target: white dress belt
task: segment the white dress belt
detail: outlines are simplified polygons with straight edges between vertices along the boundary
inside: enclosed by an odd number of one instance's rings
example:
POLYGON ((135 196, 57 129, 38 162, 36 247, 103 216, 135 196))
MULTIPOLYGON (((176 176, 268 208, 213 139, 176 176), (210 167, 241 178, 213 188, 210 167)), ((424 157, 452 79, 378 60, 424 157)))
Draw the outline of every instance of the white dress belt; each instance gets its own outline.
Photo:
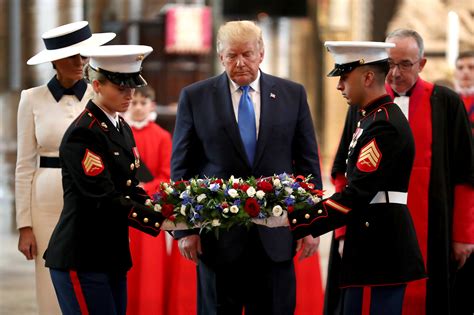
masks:
POLYGON ((374 197, 371 201, 370 204, 383 203, 391 203, 402 204, 406 205, 407 203, 407 192, 387 191, 379 191, 374 197), (387 197, 388 195, 388 199, 387 201, 387 197))

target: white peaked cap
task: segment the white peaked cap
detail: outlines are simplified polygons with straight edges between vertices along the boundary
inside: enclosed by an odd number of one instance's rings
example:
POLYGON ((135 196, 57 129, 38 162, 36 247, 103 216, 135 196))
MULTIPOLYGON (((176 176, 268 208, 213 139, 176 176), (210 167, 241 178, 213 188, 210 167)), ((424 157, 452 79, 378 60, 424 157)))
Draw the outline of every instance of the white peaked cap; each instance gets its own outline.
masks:
POLYGON ((335 69, 328 74, 328 76, 337 76, 351 71, 358 66, 384 61, 388 59, 387 49, 395 47, 394 43, 363 41, 326 41, 324 45, 334 58, 335 64, 335 69))

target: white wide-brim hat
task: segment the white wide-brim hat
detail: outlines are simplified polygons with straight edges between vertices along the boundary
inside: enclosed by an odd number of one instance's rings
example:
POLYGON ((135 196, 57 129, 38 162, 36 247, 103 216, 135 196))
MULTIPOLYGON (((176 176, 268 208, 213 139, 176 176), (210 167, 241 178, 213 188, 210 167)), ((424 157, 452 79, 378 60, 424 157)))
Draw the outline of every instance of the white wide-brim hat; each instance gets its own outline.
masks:
POLYGON ((100 46, 112 40, 117 35, 114 33, 96 33, 92 34, 87 21, 79 21, 60 26, 43 33, 42 38, 47 48, 32 57, 27 61, 27 65, 34 65, 57 60, 80 54, 81 50, 85 48, 100 46))

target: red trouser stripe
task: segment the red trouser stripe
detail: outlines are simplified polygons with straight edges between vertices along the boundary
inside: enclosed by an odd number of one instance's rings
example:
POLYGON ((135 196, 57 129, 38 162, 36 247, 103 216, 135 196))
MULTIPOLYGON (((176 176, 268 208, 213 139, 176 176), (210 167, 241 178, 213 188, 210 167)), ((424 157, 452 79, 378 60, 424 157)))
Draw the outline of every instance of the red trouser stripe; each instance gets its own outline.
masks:
POLYGON ((371 297, 371 287, 363 287, 362 307, 361 314, 362 315, 370 315, 371 297))
POLYGON ((79 306, 82 315, 89 315, 86 302, 77 273, 76 271, 71 270, 69 273, 77 301, 78 301, 79 306))

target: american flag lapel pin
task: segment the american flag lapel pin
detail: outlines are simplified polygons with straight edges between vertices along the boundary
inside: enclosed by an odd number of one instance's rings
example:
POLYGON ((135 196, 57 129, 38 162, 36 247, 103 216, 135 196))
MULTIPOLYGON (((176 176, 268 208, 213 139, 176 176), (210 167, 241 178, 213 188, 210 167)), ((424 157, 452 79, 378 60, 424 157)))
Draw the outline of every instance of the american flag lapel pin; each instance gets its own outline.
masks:
POLYGON ((270 93, 270 98, 275 99, 276 99, 276 95, 274 93, 270 93))

